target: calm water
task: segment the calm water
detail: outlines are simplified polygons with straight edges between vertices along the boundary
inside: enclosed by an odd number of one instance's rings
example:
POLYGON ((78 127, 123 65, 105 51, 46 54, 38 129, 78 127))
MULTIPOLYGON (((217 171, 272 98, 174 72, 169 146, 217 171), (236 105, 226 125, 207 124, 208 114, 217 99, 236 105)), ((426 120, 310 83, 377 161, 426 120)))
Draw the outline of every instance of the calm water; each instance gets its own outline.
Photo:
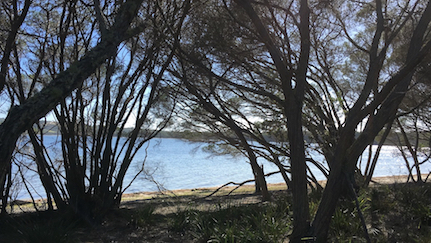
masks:
MULTIPOLYGON (((125 185, 129 184, 136 173, 142 166, 143 162, 146 162, 144 168, 151 174, 151 178, 147 176, 141 175, 127 188, 126 193, 145 191, 156 191, 159 187, 150 179, 152 178, 162 187, 169 190, 219 186, 232 181, 239 183, 253 178, 250 166, 245 157, 239 156, 234 157, 229 155, 219 156, 214 156, 203 151, 202 148, 207 143, 193 143, 177 139, 162 138, 164 139, 153 139, 148 146, 146 155, 144 147, 139 151, 131 165, 125 179, 125 185)), ((379 158, 379 162, 373 176, 401 175, 408 173, 404 161, 400 156, 396 147, 386 146, 382 151, 379 158)), ((27 170, 26 177, 32 185, 31 189, 36 198, 46 197, 40 183, 37 175, 27 170)), ((14 197, 21 199, 30 198, 24 188, 16 188, 14 197)), ((265 173, 277 171, 277 168, 272 164, 260 159, 260 163, 264 164, 265 173)), ((267 178, 268 183, 274 183, 283 182, 282 178, 278 173, 267 178)), ((422 167, 422 173, 429 173, 431 170, 431 163, 427 162, 422 167)), ((318 180, 325 179, 324 176, 312 167, 318 180)), ((48 139, 55 142, 56 136, 47 136, 48 139)), ((318 160, 322 160, 321 155, 314 155, 314 159, 318 160)), ((50 148, 52 152, 58 151, 56 146, 50 148)), ((365 167, 365 160, 362 166, 365 167)))

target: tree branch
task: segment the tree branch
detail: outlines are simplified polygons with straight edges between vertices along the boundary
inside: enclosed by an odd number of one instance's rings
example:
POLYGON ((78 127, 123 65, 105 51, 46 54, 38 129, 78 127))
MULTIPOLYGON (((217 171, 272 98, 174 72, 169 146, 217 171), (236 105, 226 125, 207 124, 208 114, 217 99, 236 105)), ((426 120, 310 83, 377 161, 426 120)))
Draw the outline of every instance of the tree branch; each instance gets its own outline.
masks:
POLYGON ((130 25, 137 13, 143 1, 144 0, 127 0, 121 7, 115 19, 114 25, 109 29, 109 33, 105 38, 83 57, 79 61, 73 62, 68 69, 62 72, 38 93, 21 104, 12 108, 5 120, 0 126, 0 180, 4 179, 6 173, 6 169, 10 163, 11 157, 18 137, 35 122, 57 106, 60 101, 71 94, 72 91, 81 85, 83 81, 87 78, 101 65, 105 62, 105 60, 116 53, 117 46, 124 40, 130 25))

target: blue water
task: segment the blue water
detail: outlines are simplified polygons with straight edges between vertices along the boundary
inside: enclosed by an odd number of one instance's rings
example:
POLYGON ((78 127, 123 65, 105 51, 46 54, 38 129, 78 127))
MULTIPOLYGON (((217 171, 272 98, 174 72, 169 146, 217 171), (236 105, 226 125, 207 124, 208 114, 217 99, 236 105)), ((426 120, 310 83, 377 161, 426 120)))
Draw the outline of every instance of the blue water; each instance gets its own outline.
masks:
MULTIPOLYGON (((148 156, 145 165, 149 171, 155 171, 153 177, 167 189, 172 190, 176 189, 193 188, 210 187, 222 185, 228 182, 242 182, 246 180, 253 179, 253 176, 250 165, 245 157, 241 156, 233 156, 229 155, 217 156, 205 152, 201 149, 207 143, 195 142, 191 142, 178 139, 171 139, 165 138, 163 139, 157 139, 151 142, 148 149, 148 156)), ((136 181, 126 192, 152 191, 157 190, 157 186, 142 179, 143 175, 140 181, 136 181)), ((265 173, 277 171, 277 167, 274 164, 264 163, 265 173)), ((281 175, 275 175, 268 178, 268 183, 283 182, 281 175)), ((131 176, 139 164, 136 159, 131 167, 129 175, 131 176)))
MULTIPOLYGON (((127 186, 143 165, 147 175, 143 174, 137 177, 124 193, 129 193, 145 191, 156 191, 160 189, 165 189, 169 190, 198 188, 219 186, 232 181, 239 183, 253 178, 250 165, 244 156, 233 156, 229 155, 217 156, 204 152, 202 148, 207 143, 197 142, 190 142, 178 139, 162 138, 164 139, 153 139, 150 143, 139 150, 126 175, 125 182, 127 186)), ((396 147, 389 146, 385 146, 380 154, 379 161, 373 176, 401 175, 408 173, 405 164, 396 147)), ((43 198, 45 195, 37 174, 29 170, 24 170, 25 177, 31 186, 29 188, 35 198, 43 198)), ((23 199, 30 198, 24 187, 13 188, 13 198, 23 199)), ((276 166, 262 159, 258 162, 264 165, 265 173, 269 173, 277 170, 276 166)), ((284 182, 280 174, 276 174, 267 178, 268 183, 275 183, 284 182)), ((310 165, 311 169, 319 181, 326 178, 317 169, 310 165)), ((431 163, 428 162, 422 165, 422 173, 429 173, 431 170, 431 163)), ((61 152, 58 146, 53 145, 48 148, 51 155, 61 152)), ((54 136, 46 136, 47 144, 51 144, 58 138, 54 136)), ((313 159, 322 161, 322 155, 313 154, 313 159)), ((366 161, 362 162, 362 170, 365 170, 366 161)), ((30 168, 35 168, 34 163, 30 162, 30 168)), ((367 151, 364 155, 364 160, 367 159, 367 151)))

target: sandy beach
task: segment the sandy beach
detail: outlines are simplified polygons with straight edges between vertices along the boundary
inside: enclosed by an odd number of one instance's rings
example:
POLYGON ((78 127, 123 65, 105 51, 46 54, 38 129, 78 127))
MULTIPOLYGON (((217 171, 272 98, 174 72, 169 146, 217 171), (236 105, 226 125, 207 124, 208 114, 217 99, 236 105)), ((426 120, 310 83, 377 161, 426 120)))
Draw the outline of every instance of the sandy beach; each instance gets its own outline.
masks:
MULTIPOLYGON (((209 197, 209 195, 222 196, 230 194, 249 194, 254 192, 254 184, 247 184, 240 187, 228 185, 222 188, 218 187, 195 188, 160 191, 147 191, 124 194, 122 197, 122 203, 127 203, 132 201, 149 199, 153 198, 183 196, 192 195, 199 198, 209 197)), ((408 175, 400 175, 396 176, 374 177, 370 185, 381 184, 403 183, 407 182, 408 175)), ((12 202, 13 206, 12 212, 25 212, 34 211, 34 206, 31 200, 17 200, 12 202)), ((267 188, 271 191, 275 191, 286 190, 287 188, 286 183, 270 183, 267 188)), ((46 206, 46 199, 35 199, 35 203, 42 211, 46 206)), ((424 181, 429 175, 425 174, 421 176, 424 181)), ((326 181, 318 181, 323 187, 326 181)), ((416 181, 416 176, 414 176, 414 177, 416 181)))
MULTIPOLYGON (((183 189, 162 191, 162 192, 157 191, 149 192, 141 192, 126 194, 123 195, 122 201, 127 201, 139 199, 146 199, 154 197, 163 196, 171 196, 192 195, 190 194, 205 196, 209 195, 219 189, 219 187, 208 187, 206 188, 201 188, 183 189)), ((398 175, 396 176, 373 177, 370 185, 379 184, 407 183, 408 175, 398 175)), ((254 190, 254 184, 247 184, 243 185, 234 191, 236 193, 252 193, 254 190)), ((286 183, 269 183, 268 186, 269 190, 275 191, 276 190, 283 190, 287 189, 286 183)), ((238 186, 225 186, 214 195, 225 195, 233 190, 238 186)), ((423 181, 427 178, 428 174, 423 174, 422 177, 423 181)), ((324 180, 318 182, 322 185, 325 185, 326 181, 324 180)), ((414 179, 416 180, 418 176, 414 175, 414 179)), ((410 182, 412 181, 410 178, 410 182)))

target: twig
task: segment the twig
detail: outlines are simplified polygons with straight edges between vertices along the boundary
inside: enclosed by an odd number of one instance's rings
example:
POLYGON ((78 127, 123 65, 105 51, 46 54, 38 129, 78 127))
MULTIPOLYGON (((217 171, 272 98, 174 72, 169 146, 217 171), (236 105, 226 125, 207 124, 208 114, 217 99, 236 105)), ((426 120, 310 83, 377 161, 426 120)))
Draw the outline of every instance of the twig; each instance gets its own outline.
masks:
MULTIPOLYGON (((215 190, 215 191, 208 195, 202 198, 203 199, 207 198, 215 194, 223 188, 227 186, 232 184, 237 186, 226 195, 230 195, 231 194, 240 187, 247 183, 256 181, 253 179, 249 179, 251 180, 247 180, 240 183, 233 182, 229 182, 221 186, 215 190)), ((266 177, 270 176, 274 174, 280 173, 280 171, 276 171, 263 175, 266 177)))
POLYGON ((233 182, 229 182, 221 186, 215 190, 215 191, 208 195, 204 197, 203 198, 203 199, 207 198, 215 194, 223 188, 229 185, 234 184, 232 185, 237 185, 237 187, 233 189, 233 190, 228 193, 229 196, 233 191, 234 191, 243 185, 247 183, 255 181, 254 179, 250 179, 252 180, 247 180, 243 182, 239 183, 233 182))
POLYGON ((347 180, 351 191, 354 197, 356 206, 361 222, 362 226, 364 230, 364 236, 367 242, 367 243, 371 243, 371 240, 368 231, 362 211, 359 204, 358 197, 353 186, 353 183, 350 178, 346 173, 345 175, 347 180))

